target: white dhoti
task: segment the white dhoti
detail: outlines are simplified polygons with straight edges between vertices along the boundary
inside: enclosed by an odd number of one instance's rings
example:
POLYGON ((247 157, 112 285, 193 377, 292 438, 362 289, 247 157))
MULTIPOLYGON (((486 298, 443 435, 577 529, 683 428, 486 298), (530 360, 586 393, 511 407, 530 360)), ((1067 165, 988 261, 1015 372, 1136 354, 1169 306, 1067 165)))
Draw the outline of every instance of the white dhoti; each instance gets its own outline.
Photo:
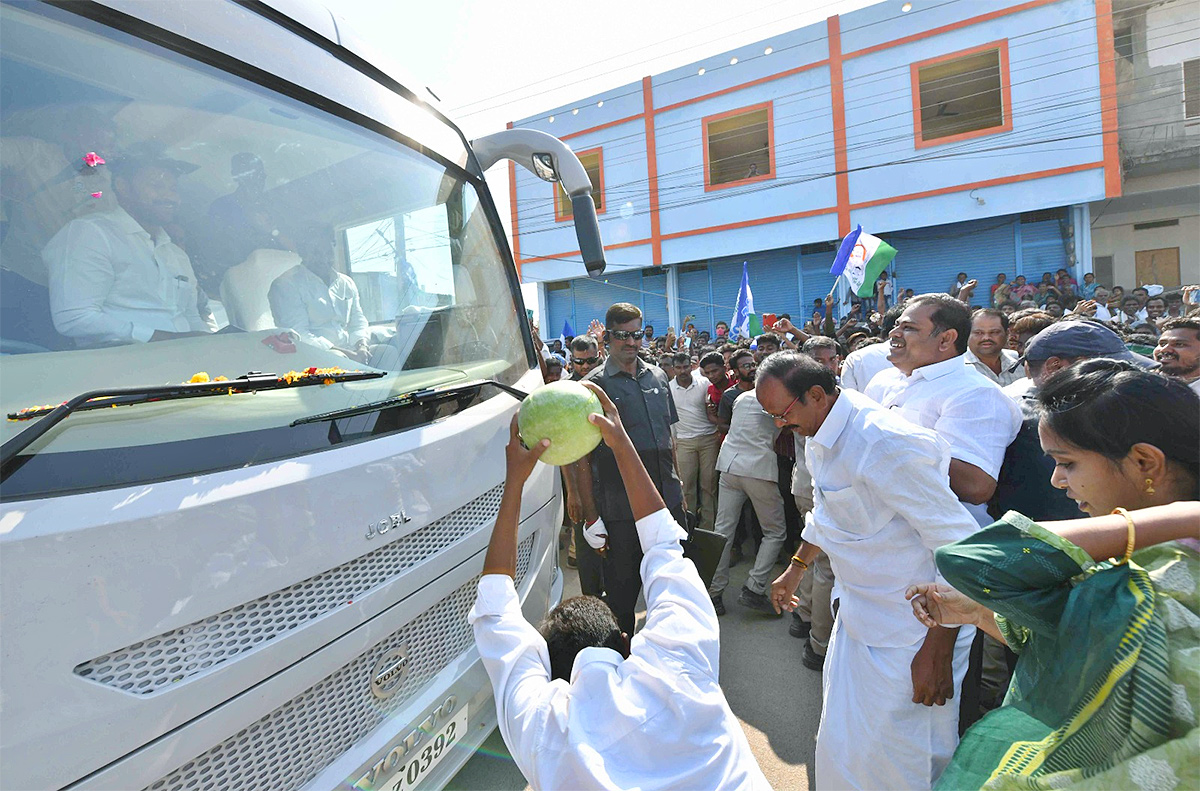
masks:
POLYGON ((901 647, 872 647, 848 635, 839 616, 835 623, 823 671, 823 711, 816 741, 816 788, 820 791, 840 791, 847 789, 905 791, 930 788, 946 767, 958 743, 959 694, 967 670, 974 627, 962 627, 957 638, 953 662, 955 697, 943 706, 926 706, 912 702, 911 663, 922 643, 901 647))

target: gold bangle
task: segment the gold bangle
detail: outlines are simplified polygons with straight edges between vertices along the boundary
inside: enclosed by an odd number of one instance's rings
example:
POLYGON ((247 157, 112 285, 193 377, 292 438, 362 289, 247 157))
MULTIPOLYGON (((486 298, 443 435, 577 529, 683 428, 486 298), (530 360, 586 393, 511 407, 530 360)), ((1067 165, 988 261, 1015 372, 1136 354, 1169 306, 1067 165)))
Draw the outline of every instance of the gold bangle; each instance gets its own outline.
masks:
POLYGON ((1112 560, 1115 565, 1122 565, 1128 563, 1134 550, 1136 534, 1134 521, 1126 509, 1118 507, 1113 510, 1111 514, 1119 514, 1125 518, 1127 525, 1127 546, 1123 557, 1119 560, 1113 558, 1112 560))
POLYGON ((808 570, 809 566, 806 562, 801 559, 798 555, 793 555, 790 559, 790 563, 798 565, 804 570, 808 570))

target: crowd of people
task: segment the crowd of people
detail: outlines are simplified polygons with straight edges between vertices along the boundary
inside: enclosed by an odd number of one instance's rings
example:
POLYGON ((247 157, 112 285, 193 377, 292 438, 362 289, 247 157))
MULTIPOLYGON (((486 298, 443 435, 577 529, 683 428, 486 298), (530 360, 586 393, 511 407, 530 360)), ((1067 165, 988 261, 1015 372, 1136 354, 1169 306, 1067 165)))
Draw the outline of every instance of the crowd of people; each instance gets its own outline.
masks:
MULTIPOLYGON (((952 292, 886 299, 882 288, 868 320, 835 319, 832 296, 799 328, 785 313, 755 338, 731 338, 726 322, 705 333, 689 323, 658 337, 633 304, 615 303, 585 334, 545 346, 545 379, 579 379, 601 396, 603 444, 563 472, 572 542, 569 558, 585 596, 566 601, 536 629, 488 586, 512 587, 485 576, 472 618, 512 753, 535 788, 757 788, 766 785, 720 690, 715 654, 731 564, 752 563, 735 603, 770 623, 788 612, 800 666, 823 673, 823 708, 816 746, 817 788, 1168 788, 1200 784, 1200 679, 1190 658, 1200 640, 1200 315, 1194 285, 1166 295, 1138 288, 1106 318, 1107 294, 1089 274, 1081 286, 1061 272, 1034 287, 998 276, 990 307, 971 307, 976 282, 961 274, 952 292), (726 544, 711 578, 702 578, 681 549, 697 531, 716 532, 726 544), (644 585, 647 612, 639 632, 634 610, 644 585), (1152 317, 1146 328, 1127 320, 1141 311, 1152 317), (496 644, 496 632, 521 634, 496 644)), ((509 463, 530 468, 544 447, 525 449, 514 438, 509 463)))

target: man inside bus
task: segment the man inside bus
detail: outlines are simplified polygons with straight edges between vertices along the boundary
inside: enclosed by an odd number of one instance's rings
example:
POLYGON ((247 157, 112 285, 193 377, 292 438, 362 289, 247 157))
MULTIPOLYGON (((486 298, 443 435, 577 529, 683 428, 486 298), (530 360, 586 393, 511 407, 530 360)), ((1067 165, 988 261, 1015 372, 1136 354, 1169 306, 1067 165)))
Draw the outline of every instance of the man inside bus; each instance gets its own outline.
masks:
POLYGON ((41 254, 48 268, 51 315, 57 331, 84 347, 164 340, 208 333, 210 329, 198 313, 196 279, 187 253, 173 242, 163 227, 172 224, 179 205, 178 178, 197 170, 195 165, 170 158, 156 146, 145 144, 132 147, 126 155, 109 163, 118 207, 71 220, 46 245, 41 254))
POLYGON ((525 620, 514 584, 522 487, 550 442, 545 439, 529 451, 520 443, 515 415, 510 428, 505 487, 470 618, 481 657, 494 687, 499 727, 515 761, 534 789, 608 789, 769 789, 719 683, 719 628, 715 611, 693 563, 684 558, 679 541, 687 535, 666 507, 607 394, 594 384, 583 382, 600 400, 605 414, 590 416, 616 459, 644 554, 641 565, 647 605, 646 626, 631 640, 619 628, 613 612, 596 597, 580 596, 561 603, 536 629, 525 620))
POLYGON ((291 329, 298 333, 304 343, 339 353, 357 362, 366 363, 371 360, 370 327, 361 305, 357 286, 352 278, 336 270, 334 259, 334 235, 331 228, 318 226, 309 228, 301 234, 297 244, 302 263, 283 273, 271 284, 268 295, 271 312, 278 327, 291 329))
POLYGON ((234 192, 215 199, 208 210, 209 233, 197 268, 207 290, 218 294, 222 275, 230 268, 243 262, 257 249, 295 250, 295 245, 286 233, 282 233, 266 194, 267 176, 264 162, 252 152, 239 152, 231 158, 230 173, 237 186, 234 192))

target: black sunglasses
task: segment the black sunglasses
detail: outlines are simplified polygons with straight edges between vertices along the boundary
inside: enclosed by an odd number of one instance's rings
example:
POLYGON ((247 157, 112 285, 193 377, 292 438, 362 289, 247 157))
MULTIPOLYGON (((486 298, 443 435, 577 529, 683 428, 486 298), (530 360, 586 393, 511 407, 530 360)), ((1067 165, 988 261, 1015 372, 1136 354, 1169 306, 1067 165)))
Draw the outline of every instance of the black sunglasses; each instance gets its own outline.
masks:
POLYGON ((631 338, 635 340, 642 340, 645 335, 645 330, 629 331, 611 330, 607 332, 615 340, 620 341, 624 341, 631 338))
POLYGON ((599 357, 593 357, 591 358, 572 358, 571 361, 573 364, 578 366, 583 365, 594 365, 599 361, 599 357))

